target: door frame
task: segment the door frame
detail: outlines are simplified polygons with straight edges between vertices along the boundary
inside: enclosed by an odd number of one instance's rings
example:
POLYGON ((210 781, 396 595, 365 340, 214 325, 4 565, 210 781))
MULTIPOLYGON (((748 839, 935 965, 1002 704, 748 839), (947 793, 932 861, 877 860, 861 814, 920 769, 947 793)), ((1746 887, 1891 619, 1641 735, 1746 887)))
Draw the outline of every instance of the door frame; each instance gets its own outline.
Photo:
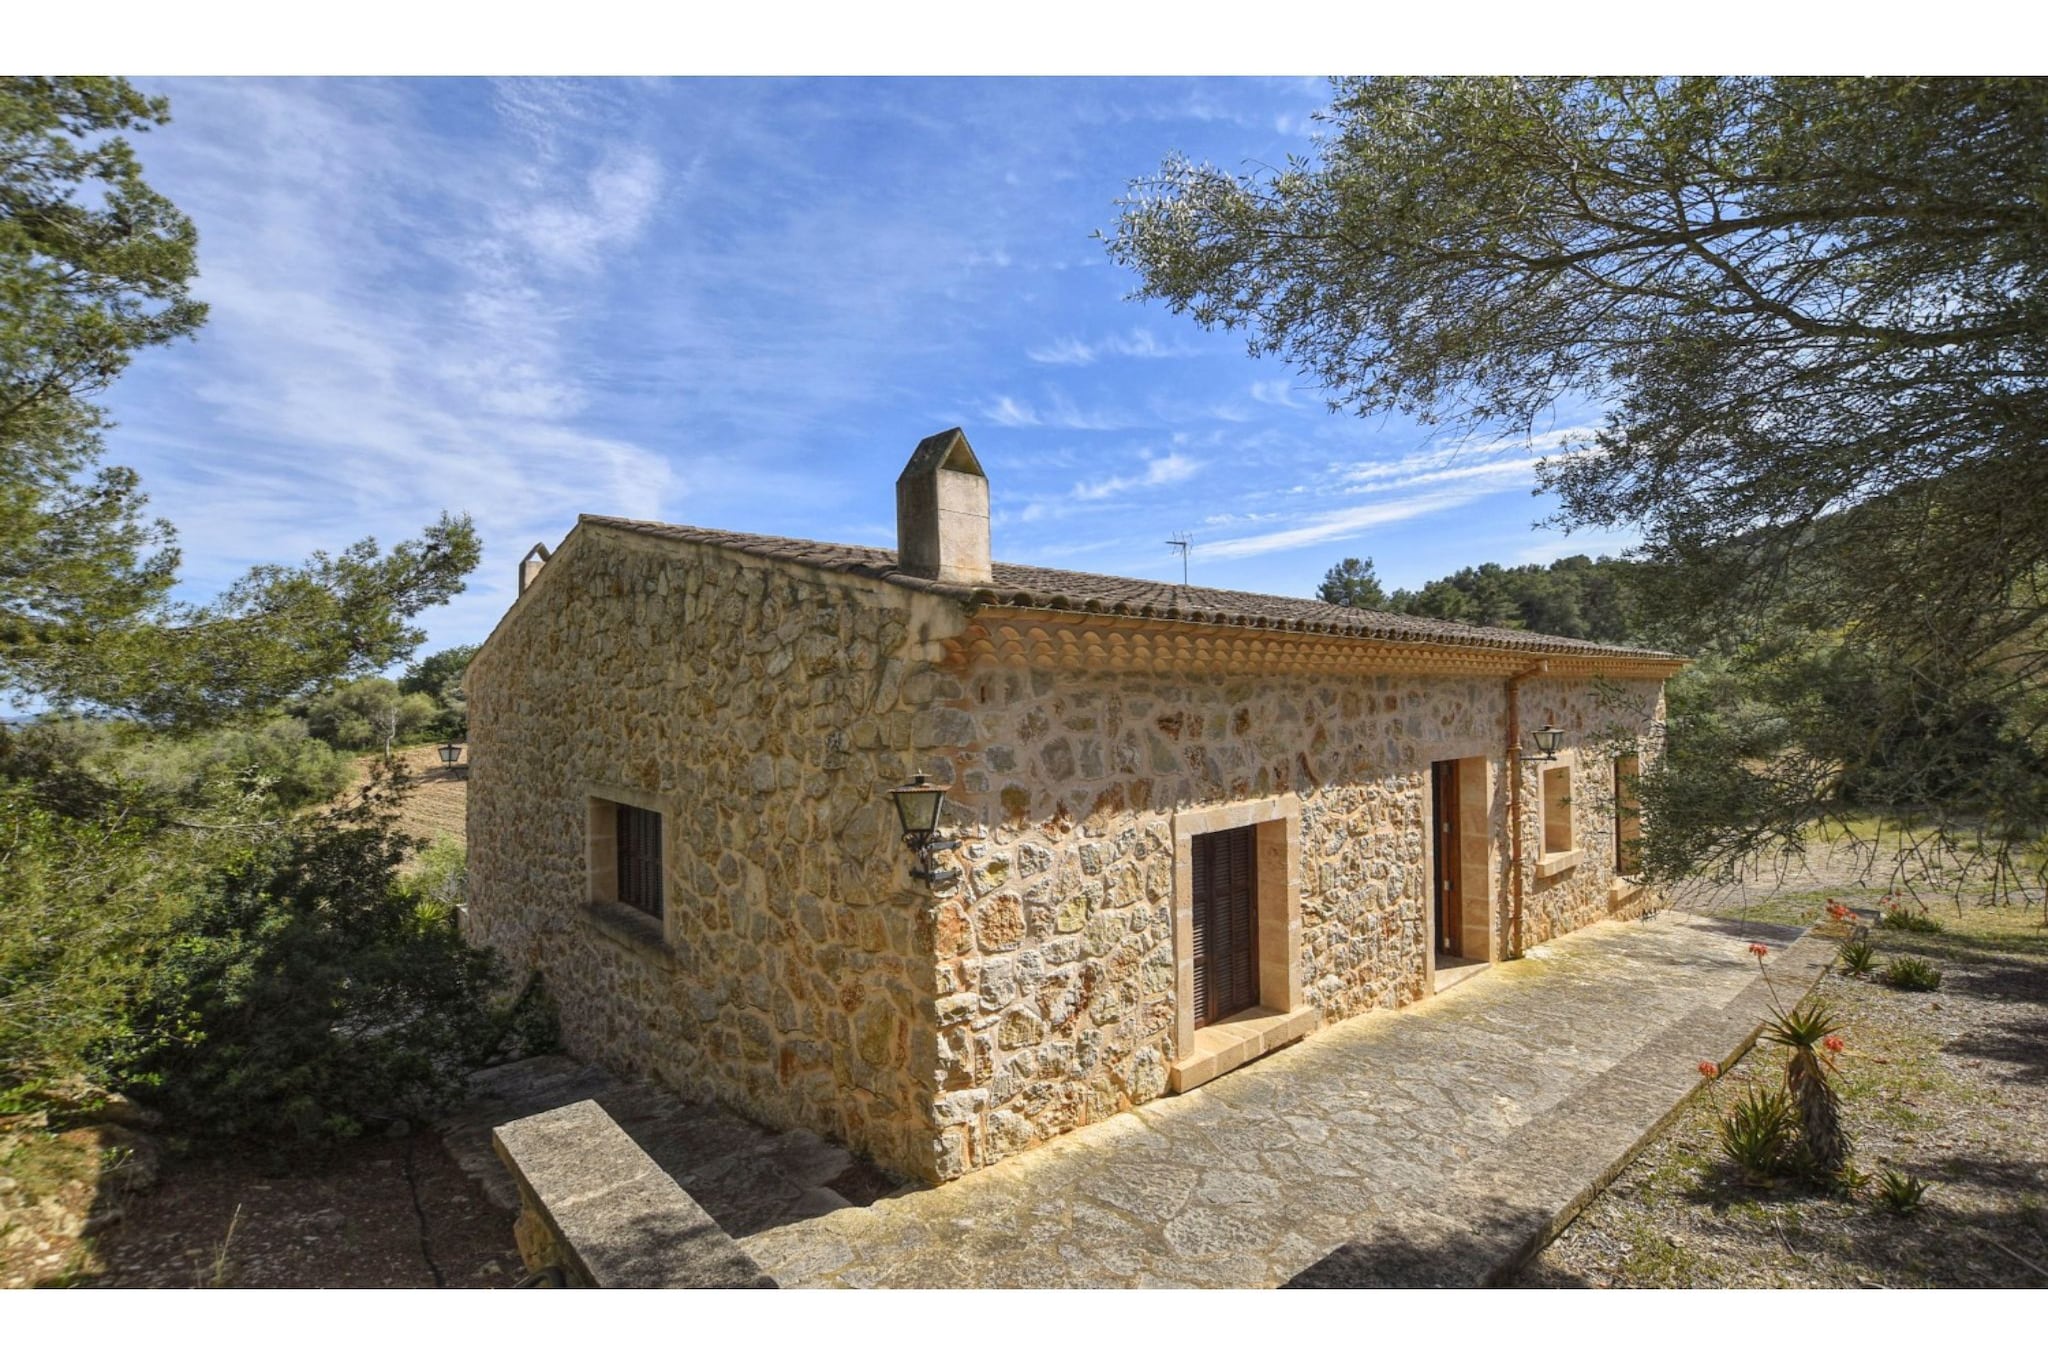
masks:
POLYGON ((1425 816, 1422 841, 1423 895, 1419 909, 1424 925, 1424 995, 1436 994, 1436 942, 1435 907, 1436 867, 1436 793, 1431 769, 1436 762, 1457 763, 1457 846, 1458 850, 1461 954, 1465 960, 1490 963, 1502 960, 1501 883, 1495 850, 1500 844, 1495 830, 1505 830, 1504 788, 1499 781, 1494 758, 1461 750, 1463 745, 1432 746, 1418 757, 1424 760, 1419 779, 1425 816))

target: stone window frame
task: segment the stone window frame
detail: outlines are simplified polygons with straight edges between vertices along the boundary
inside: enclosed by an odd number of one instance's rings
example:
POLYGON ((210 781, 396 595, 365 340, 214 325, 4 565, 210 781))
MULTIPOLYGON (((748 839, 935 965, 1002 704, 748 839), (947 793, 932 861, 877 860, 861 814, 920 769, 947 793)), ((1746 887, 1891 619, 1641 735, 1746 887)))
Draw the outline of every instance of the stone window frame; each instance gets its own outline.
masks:
POLYGON ((1292 793, 1276 797, 1225 803, 1176 812, 1172 819, 1174 858, 1172 900, 1175 977, 1174 1060, 1169 1073, 1169 1089, 1183 1092, 1302 1036, 1315 1026, 1319 1013, 1307 1003, 1302 970, 1302 931, 1300 901, 1301 800, 1292 793), (1199 1030, 1194 1025, 1193 845, 1195 837, 1247 826, 1255 828, 1259 1005, 1199 1030))
POLYGON ((666 955, 674 921, 677 823, 674 799, 648 790, 610 784, 586 783, 585 909, 589 919, 601 932, 630 948, 666 955), (622 805, 654 812, 661 818, 662 912, 659 916, 617 900, 617 858, 616 811, 622 805))
POLYGON ((1538 877, 1554 876, 1577 866, 1584 859, 1584 848, 1577 834, 1573 797, 1576 781, 1573 762, 1565 760, 1539 765, 1537 772, 1538 856, 1535 870, 1538 877), (1554 847, 1553 838, 1561 834, 1563 847, 1554 847), (1562 787, 1561 797, 1556 789, 1562 787))

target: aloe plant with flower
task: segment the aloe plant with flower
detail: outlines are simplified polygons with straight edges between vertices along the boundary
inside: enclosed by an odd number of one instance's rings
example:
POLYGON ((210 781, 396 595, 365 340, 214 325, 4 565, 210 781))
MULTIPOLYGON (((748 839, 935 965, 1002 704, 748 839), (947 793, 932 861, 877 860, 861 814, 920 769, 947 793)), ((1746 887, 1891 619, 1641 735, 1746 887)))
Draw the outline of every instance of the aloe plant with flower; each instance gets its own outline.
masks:
POLYGON ((1836 1056, 1846 1049, 1835 1018, 1826 1005, 1815 1002, 1787 1010, 1779 999, 1765 963, 1769 950, 1761 943, 1748 946, 1771 993, 1775 1008, 1760 1037, 1788 1049, 1784 1084, 1797 1112, 1803 1154, 1811 1173, 1831 1182, 1840 1177, 1853 1146, 1841 1123, 1839 1100, 1827 1077, 1836 1056))

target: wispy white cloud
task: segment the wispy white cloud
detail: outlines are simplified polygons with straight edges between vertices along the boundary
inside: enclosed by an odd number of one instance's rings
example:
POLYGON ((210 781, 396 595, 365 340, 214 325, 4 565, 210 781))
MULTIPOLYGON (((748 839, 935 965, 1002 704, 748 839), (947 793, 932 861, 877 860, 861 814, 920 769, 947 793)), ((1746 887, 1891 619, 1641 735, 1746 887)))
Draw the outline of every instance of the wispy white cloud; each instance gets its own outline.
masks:
POLYGON ((1186 481, 1202 468, 1200 463, 1176 451, 1163 455, 1146 457, 1141 472, 1077 484, 1072 491, 1072 497, 1085 501, 1099 501, 1127 491, 1160 487, 1186 481))
POLYGON ((1161 341, 1150 329, 1138 328, 1125 333, 1108 335, 1088 343, 1072 336, 1027 350, 1027 357, 1038 364, 1069 366, 1088 365, 1107 357, 1142 359, 1162 359, 1183 358, 1200 354, 1197 349, 1184 343, 1161 341))
MULTIPOLYGON (((492 550, 558 538, 575 512, 593 504, 652 516, 681 484, 669 459, 587 423, 596 373, 576 337, 581 300, 615 271, 649 229, 665 179, 654 150, 578 120, 576 101, 548 88, 501 87, 493 101, 509 140, 458 145, 421 129, 406 87, 238 82, 181 85, 176 92, 180 123, 236 133, 164 168, 177 202, 204 225, 202 295, 211 305, 204 362, 173 358, 193 373, 184 390, 210 417, 214 448, 191 449, 160 405, 127 413, 122 438, 152 456, 151 494, 181 527, 195 588, 216 585, 256 560, 293 559, 373 533, 386 542, 414 533, 441 510, 470 511, 492 550)), ((449 611, 474 639, 502 609, 510 588, 487 574, 449 611)))
POLYGON ((1472 496, 1462 492, 1444 492, 1357 506, 1314 516, 1288 528, 1258 535, 1215 541, 1202 548, 1206 559, 1239 559, 1316 545, 1343 538, 1365 529, 1418 518, 1456 507, 1470 501, 1472 496))
POLYGON ((1064 394, 1054 392, 1044 403, 1030 403, 1002 394, 981 408, 980 416, 1000 426, 1016 428, 1040 427, 1072 431, 1116 431, 1138 425, 1133 419, 1110 410, 1081 408, 1064 394))
POLYGON ((1040 418, 1031 407, 1007 395, 1001 395, 994 402, 984 405, 980 413, 984 419, 1004 427, 1030 427, 1040 425, 1040 418))
POLYGON ((1290 510, 1220 513, 1215 525, 1283 523, 1274 530, 1229 538, 1204 547, 1206 557, 1222 559, 1246 558, 1326 543, 1369 529, 1430 516, 1501 493, 1527 489, 1533 485, 1533 469, 1545 453, 1568 448, 1586 436, 1586 428, 1571 428, 1547 433, 1533 440, 1508 439, 1441 446, 1399 457, 1334 465, 1321 483, 1296 485, 1287 490, 1286 501, 1299 505, 1290 510), (1350 498, 1371 494, 1402 494, 1328 511, 1324 506, 1331 497, 1350 498), (1524 452, 1505 458, 1489 458, 1512 450, 1524 452))
POLYGON ((1309 406, 1296 398, 1297 388, 1287 381, 1256 381, 1250 387, 1249 394, 1255 402, 1284 408, 1299 409, 1309 406))

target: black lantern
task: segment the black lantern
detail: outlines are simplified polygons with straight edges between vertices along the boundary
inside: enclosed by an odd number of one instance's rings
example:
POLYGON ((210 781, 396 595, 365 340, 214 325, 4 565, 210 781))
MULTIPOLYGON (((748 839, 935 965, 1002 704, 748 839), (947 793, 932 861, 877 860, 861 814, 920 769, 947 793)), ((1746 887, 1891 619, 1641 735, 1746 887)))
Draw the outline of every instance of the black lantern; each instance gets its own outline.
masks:
POLYGON ((448 741, 439 746, 438 753, 447 769, 452 770, 462 756, 463 746, 460 742, 448 741))
POLYGON ((1547 725, 1541 729, 1531 732, 1531 738, 1535 745, 1539 758, 1544 760, 1555 759, 1564 732, 1554 725, 1547 725))
POLYGON ((958 876, 957 870, 939 870, 934 867, 932 855, 936 852, 955 847, 955 843, 938 839, 936 835, 946 788, 933 784, 925 773, 916 773, 908 785, 890 789, 890 794, 895 804, 905 843, 918 856, 919 866, 912 870, 912 875, 932 886, 943 885, 958 876))

